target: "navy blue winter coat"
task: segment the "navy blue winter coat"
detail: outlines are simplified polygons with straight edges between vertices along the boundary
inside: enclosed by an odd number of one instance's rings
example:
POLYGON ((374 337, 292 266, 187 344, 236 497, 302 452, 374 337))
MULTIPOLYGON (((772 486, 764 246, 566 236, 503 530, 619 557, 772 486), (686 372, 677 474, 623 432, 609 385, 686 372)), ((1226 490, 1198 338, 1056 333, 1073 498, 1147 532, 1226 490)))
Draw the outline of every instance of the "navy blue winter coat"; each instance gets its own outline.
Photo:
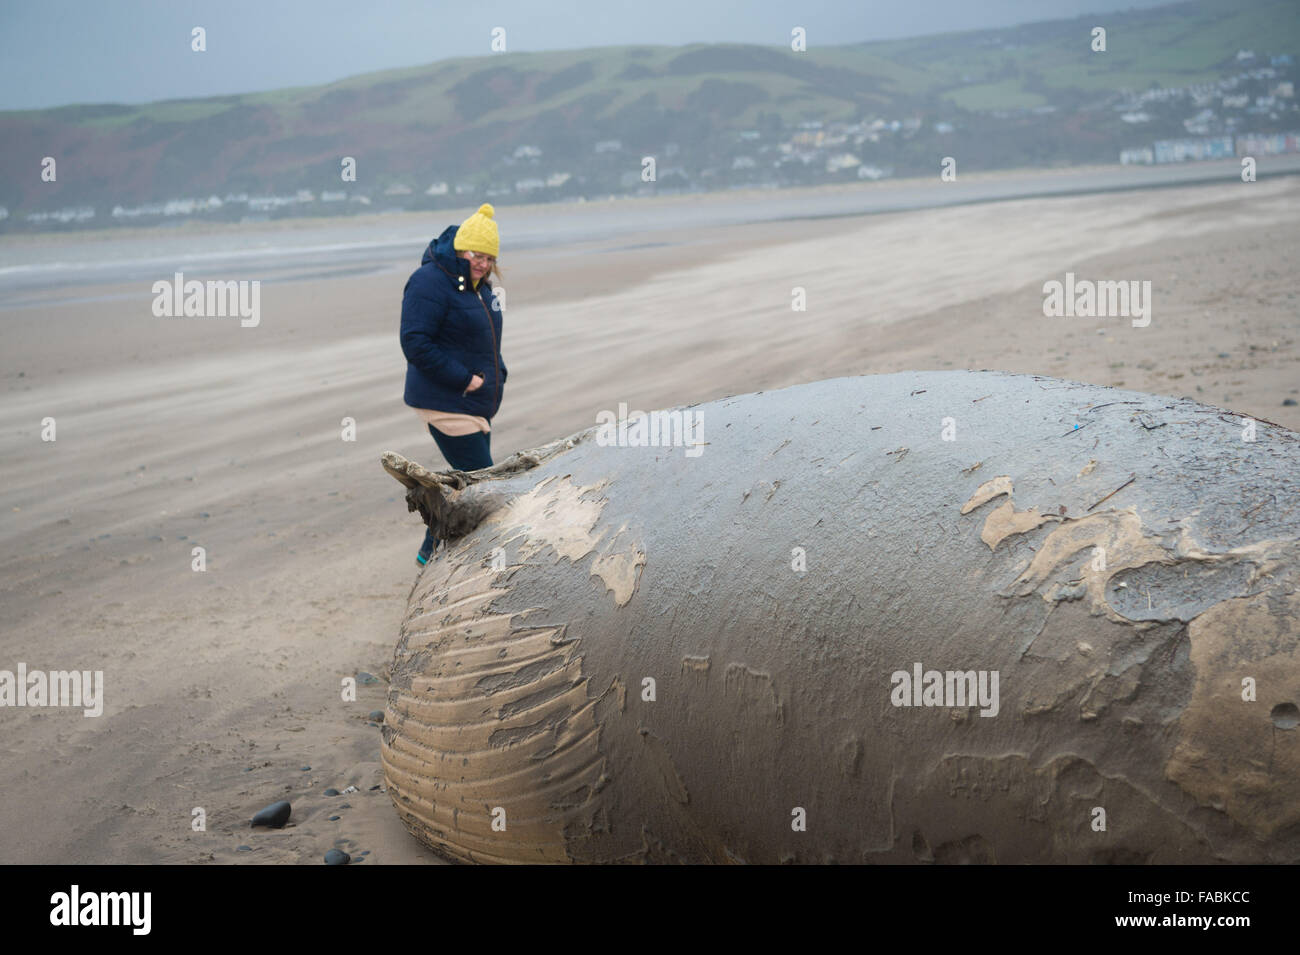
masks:
POLYGON ((407 280, 402 301, 400 343, 408 364, 403 401, 411 407, 481 416, 490 420, 499 409, 507 372, 500 350, 503 321, 502 309, 494 307, 493 290, 486 275, 474 290, 469 261, 458 257, 452 245, 459 226, 450 226, 425 250, 420 267, 407 280), (483 377, 482 387, 468 394, 464 393, 475 373, 483 377))

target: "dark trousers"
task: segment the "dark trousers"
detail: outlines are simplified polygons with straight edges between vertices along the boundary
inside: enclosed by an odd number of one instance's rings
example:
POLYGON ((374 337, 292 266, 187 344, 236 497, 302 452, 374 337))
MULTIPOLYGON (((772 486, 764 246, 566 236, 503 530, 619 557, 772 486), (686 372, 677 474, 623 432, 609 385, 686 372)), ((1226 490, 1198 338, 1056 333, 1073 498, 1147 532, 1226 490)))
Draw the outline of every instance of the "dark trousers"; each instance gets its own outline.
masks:
MULTIPOLYGON (((449 466, 454 470, 470 471, 493 466, 490 451, 490 432, 476 431, 468 435, 452 436, 444 434, 429 424, 429 430, 449 466)), ((427 527, 420 553, 426 557, 432 554, 438 542, 427 527)))

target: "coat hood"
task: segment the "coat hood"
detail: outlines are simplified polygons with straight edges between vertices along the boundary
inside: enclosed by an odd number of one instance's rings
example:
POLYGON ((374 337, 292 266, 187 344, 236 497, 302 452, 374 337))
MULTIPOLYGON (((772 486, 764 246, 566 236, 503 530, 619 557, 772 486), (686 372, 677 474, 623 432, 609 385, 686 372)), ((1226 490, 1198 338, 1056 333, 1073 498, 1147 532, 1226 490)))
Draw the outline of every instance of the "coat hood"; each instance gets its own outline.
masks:
POLYGON ((441 234, 430 242, 423 254, 421 264, 427 264, 437 258, 442 260, 439 264, 454 271, 457 259, 453 246, 454 238, 458 230, 458 226, 453 225, 447 227, 441 234))
MULTIPOLYGON (((432 262, 451 276, 462 276, 469 285, 472 276, 469 261, 459 258, 453 246, 455 237, 459 229, 459 225, 450 225, 441 234, 430 242, 422 256, 421 265, 426 265, 432 262)), ((480 288, 491 288, 488 273, 480 282, 480 288)))

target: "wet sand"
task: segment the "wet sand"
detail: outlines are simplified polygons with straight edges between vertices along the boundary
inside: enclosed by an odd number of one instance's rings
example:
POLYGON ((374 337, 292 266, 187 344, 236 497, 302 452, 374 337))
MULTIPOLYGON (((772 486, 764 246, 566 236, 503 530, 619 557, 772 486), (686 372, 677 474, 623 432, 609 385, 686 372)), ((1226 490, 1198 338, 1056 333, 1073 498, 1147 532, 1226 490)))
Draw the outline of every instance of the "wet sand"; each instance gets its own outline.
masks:
MULTIPOLYGON (((412 581, 422 527, 378 462, 383 449, 442 467, 433 443, 401 400, 404 365, 396 337, 401 288, 422 249, 381 269, 334 278, 292 269, 262 287, 260 326, 240 329, 237 319, 155 319, 149 283, 77 288, 78 302, 5 309, 0 411, 2 668, 103 670, 106 702, 98 719, 67 709, 0 709, 0 862, 317 862, 336 841, 373 864, 431 859, 403 829, 379 785, 378 732, 364 717, 385 700, 384 676, 412 581), (290 829, 249 832, 249 816, 281 797, 295 804, 290 829), (362 670, 382 677, 345 703, 340 681, 362 670), (40 441, 43 417, 57 419, 57 441, 40 441), (191 570, 193 546, 206 548, 207 571, 191 570), (340 439, 343 418, 356 419, 357 441, 340 439), (193 808, 205 809, 206 832, 192 829, 193 808), (359 792, 328 798, 321 791, 352 785, 359 792)), ((509 209, 500 210, 507 309, 504 349, 511 376, 492 438, 495 459, 593 424, 600 409, 669 407, 824 378, 912 369, 986 368, 1043 374, 1196 399, 1300 429, 1300 356, 1293 249, 1300 234, 1300 178, 986 204, 892 214, 663 232, 511 254, 509 209), (1127 318, 1045 318, 1042 285, 1070 271, 1081 279, 1151 281, 1151 325, 1135 329, 1127 318), (806 288, 807 311, 791 310, 793 287, 806 288)))

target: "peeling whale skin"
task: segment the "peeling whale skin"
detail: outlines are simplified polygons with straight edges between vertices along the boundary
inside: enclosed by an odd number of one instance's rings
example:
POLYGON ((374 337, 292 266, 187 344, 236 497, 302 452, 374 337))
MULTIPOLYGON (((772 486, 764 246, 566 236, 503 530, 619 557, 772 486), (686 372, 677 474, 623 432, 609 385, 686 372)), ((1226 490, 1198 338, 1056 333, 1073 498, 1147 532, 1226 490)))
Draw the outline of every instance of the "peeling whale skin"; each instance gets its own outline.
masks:
POLYGON ((407 502, 452 541, 415 581, 393 661, 381 751, 388 791, 408 830, 444 857, 472 862, 957 863, 1297 863, 1300 849, 1300 434, 1262 421, 1251 427, 1243 416, 1194 402, 1047 378, 984 372, 930 372, 836 379, 692 406, 708 445, 694 457, 679 447, 601 445, 595 427, 481 472, 432 472, 389 452, 383 466, 407 486, 407 502), (997 673, 997 709, 941 696, 921 705, 894 705, 892 674, 923 670, 997 673))

